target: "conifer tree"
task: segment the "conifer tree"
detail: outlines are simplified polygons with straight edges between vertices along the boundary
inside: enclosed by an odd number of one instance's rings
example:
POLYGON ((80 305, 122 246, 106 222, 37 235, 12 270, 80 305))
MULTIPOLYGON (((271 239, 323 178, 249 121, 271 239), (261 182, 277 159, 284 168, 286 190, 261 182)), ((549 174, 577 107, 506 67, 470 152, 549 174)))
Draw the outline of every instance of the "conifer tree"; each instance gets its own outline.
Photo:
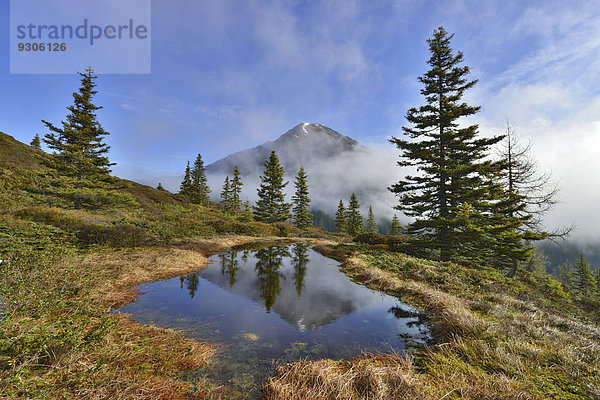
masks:
POLYGON ((366 225, 365 226, 365 232, 372 233, 379 233, 379 229, 374 218, 374 215, 372 210, 372 206, 370 206, 366 225))
POLYGON ((83 207, 92 208, 98 208, 109 205, 136 204, 135 198, 131 194, 118 192, 115 187, 111 184, 110 167, 116 164, 110 162, 107 155, 110 147, 103 142, 105 136, 109 135, 97 120, 96 112, 102 108, 93 104, 93 97, 97 93, 95 79, 92 68, 87 68, 84 73, 78 73, 81 77, 81 85, 78 91, 73 93, 73 105, 67 107, 69 113, 59 128, 48 121, 41 120, 49 131, 42 140, 53 153, 51 157, 45 157, 43 162, 50 167, 47 179, 35 190, 49 197, 59 198, 60 204, 67 207, 72 206, 78 209, 83 207))
POLYGON ((575 285, 572 266, 566 263, 563 263, 557 268, 556 273, 557 280, 562 283, 567 290, 572 291, 575 285))
POLYGON ((191 178, 190 196, 193 203, 200 204, 207 204, 209 200, 209 195, 211 191, 207 183, 204 164, 202 159, 201 154, 198 154, 193 167, 191 170, 190 178, 191 178))
POLYGON ((184 177, 180 185, 180 191, 179 193, 187 196, 190 195, 192 189, 191 170, 189 161, 188 160, 185 172, 184 177))
POLYGON ((241 180, 241 175, 238 166, 235 166, 234 169, 230 187, 230 209, 233 215, 235 216, 239 215, 242 209, 242 202, 240 198, 241 193, 243 184, 241 180))
POLYGON ((525 264, 525 268, 527 271, 539 276, 543 276, 543 275, 547 274, 547 267, 550 261, 549 257, 540 249, 535 249, 529 259, 525 264))
POLYGON ((302 165, 301 165, 298 174, 294 183, 296 190, 294 196, 292 196, 293 206, 293 221, 295 226, 301 229, 308 229, 312 224, 312 218, 309 209, 309 205, 311 201, 309 197, 309 189, 307 179, 307 175, 302 165))
POLYGON ((284 169, 280 164, 279 160, 274 150, 270 154, 269 159, 264 163, 265 169, 261 179, 260 187, 257 189, 258 197, 255 208, 255 216, 256 220, 269 223, 278 222, 282 222, 290 218, 290 204, 285 203, 285 195, 283 191, 288 182, 284 182, 284 169))
POLYGON ((221 204, 223 205, 225 213, 231 213, 232 209, 232 198, 231 185, 230 181, 229 176, 226 176, 224 183, 223 188, 220 195, 221 199, 221 204))
MULTIPOLYGON (((495 212, 502 215, 506 220, 514 223, 514 232, 510 232, 513 240, 512 249, 508 249, 507 255, 512 257, 512 268, 508 274, 509 278, 514 276, 518 267, 518 261, 526 259, 533 246, 527 245, 527 241, 544 239, 548 237, 560 237, 565 236, 571 231, 573 227, 547 232, 542 228, 542 216, 553 208, 557 201, 558 187, 552 180, 551 174, 539 171, 537 163, 532 154, 532 141, 523 144, 507 119, 505 136, 499 153, 501 160, 502 171, 500 177, 505 189, 505 193, 502 200, 495 208, 495 212)), ((510 233, 505 232, 505 237, 510 233)))
POLYGON ((440 26, 427 41, 431 55, 428 61, 431 69, 418 79, 423 85, 422 93, 426 101, 425 105, 408 110, 406 118, 410 125, 402 128, 408 139, 393 138, 389 140, 402 150, 400 166, 415 166, 421 172, 417 175, 409 175, 389 188, 399 199, 399 204, 394 208, 404 211, 407 216, 415 217, 415 221, 406 228, 410 233, 418 234, 424 245, 440 251, 440 258, 445 261, 458 255, 469 256, 474 248, 481 249, 486 246, 478 240, 489 235, 485 230, 488 221, 479 217, 490 208, 489 202, 498 197, 501 188, 489 177, 499 169, 499 165, 487 160, 489 148, 503 137, 478 139, 478 125, 460 126, 456 120, 476 114, 480 107, 470 106, 460 100, 465 92, 476 84, 476 80, 470 81, 466 78, 470 71, 468 66, 462 66, 463 56, 462 52, 453 53, 450 44, 452 37, 440 26), (474 218, 464 218, 467 203, 474 218), (461 225, 467 221, 473 226, 467 227, 461 225))
POLYGON ((356 196, 355 193, 352 193, 347 213, 346 222, 347 220, 347 233, 353 236, 355 236, 363 232, 363 218, 360 212, 360 205, 356 196))
POLYGON ((596 281, 596 296, 600 298, 600 267, 596 267, 594 274, 594 277, 596 281))
POLYGON ((251 204, 249 200, 247 200, 242 203, 242 208, 241 213, 239 219, 243 222, 250 222, 254 220, 254 217, 252 208, 251 204))
POLYGON ((36 133, 34 137, 30 143, 30 146, 40 149, 41 149, 41 140, 39 134, 36 133))
POLYGON ((56 127, 52 123, 42 120, 44 124, 51 132, 45 135, 44 141, 50 149, 54 150, 53 166, 63 175, 69 176, 81 181, 89 181, 106 180, 111 172, 110 167, 115 164, 110 162, 107 156, 110 147, 102 141, 108 134, 97 120, 96 111, 103 108, 92 103, 93 97, 98 93, 94 89, 97 85, 94 80, 98 78, 93 73, 93 69, 89 66, 84 73, 78 73, 82 77, 81 86, 78 92, 73 93, 74 104, 66 108, 71 112, 66 118, 67 122, 62 121, 62 128, 56 127))
POLYGON ((342 199, 340 199, 340 200, 336 214, 335 223, 337 233, 338 232, 343 233, 347 232, 347 212, 342 199))
POLYGON ((577 281, 577 292, 582 296, 589 297, 594 291, 595 287, 594 276, 589 264, 584 255, 581 251, 575 265, 577 281))
POLYGON ((391 235, 400 235, 402 232, 403 227, 402 226, 396 214, 394 214, 390 228, 388 234, 391 235))

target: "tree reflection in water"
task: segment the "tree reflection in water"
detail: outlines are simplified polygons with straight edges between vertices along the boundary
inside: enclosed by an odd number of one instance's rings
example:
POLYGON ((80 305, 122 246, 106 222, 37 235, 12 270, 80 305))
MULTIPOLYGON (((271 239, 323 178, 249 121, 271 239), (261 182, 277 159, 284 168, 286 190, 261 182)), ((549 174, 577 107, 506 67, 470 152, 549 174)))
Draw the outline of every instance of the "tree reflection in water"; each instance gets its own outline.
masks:
MULTIPOLYGON (((239 261, 237 258, 238 251, 228 250, 223 253, 219 255, 221 268, 221 272, 224 277, 226 272, 229 276, 229 283, 231 287, 235 284, 236 280, 236 275, 239 270, 239 261)), ((247 255, 246 258, 247 261, 247 255)))
MULTIPOLYGON (((185 278, 185 284, 191 298, 193 299, 198 288, 199 280, 199 273, 194 273, 187 275, 185 278)), ((183 280, 182 282, 182 289, 183 287, 183 280)))
POLYGON ((284 257, 290 257, 290 253, 286 247, 271 247, 259 250, 254 254, 257 259, 255 267, 257 274, 258 283, 261 293, 261 297, 265 302, 266 311, 269 312, 281 291, 281 283, 280 281, 283 276, 279 270, 282 266, 284 257))
POLYGON ((292 252, 293 255, 292 260, 292 264, 294 268, 294 275, 293 277, 298 297, 302 296, 301 295, 304 284, 304 278, 306 273, 307 265, 310 260, 308 256, 308 245, 304 243, 298 243, 293 246, 292 252))

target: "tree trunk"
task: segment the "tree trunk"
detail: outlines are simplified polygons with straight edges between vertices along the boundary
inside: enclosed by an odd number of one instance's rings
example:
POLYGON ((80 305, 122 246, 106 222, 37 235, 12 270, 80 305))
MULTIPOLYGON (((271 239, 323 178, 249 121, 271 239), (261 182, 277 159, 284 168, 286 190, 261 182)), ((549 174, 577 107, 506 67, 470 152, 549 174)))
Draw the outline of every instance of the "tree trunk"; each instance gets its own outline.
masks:
POLYGON ((515 258, 513 258, 512 263, 512 267, 510 271, 508 272, 507 277, 512 278, 515 276, 518 268, 518 260, 515 258))

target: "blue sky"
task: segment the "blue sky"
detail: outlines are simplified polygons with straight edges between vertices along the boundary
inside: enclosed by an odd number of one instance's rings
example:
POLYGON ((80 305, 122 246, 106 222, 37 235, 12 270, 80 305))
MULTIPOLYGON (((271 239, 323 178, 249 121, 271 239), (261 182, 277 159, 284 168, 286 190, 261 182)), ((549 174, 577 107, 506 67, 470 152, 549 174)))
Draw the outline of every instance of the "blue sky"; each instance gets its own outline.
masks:
MULTIPOLYGON (((180 174, 187 160, 201 152, 207 162, 276 137, 300 122, 319 122, 360 141, 384 144, 388 136, 400 134, 407 108, 422 104, 417 76, 426 71, 428 54, 425 41, 440 24, 455 35, 453 47, 465 53, 465 61, 480 82, 466 97, 469 102, 483 107, 475 119, 484 135, 501 133, 506 116, 521 135, 534 138, 539 162, 552 171, 561 184, 563 204, 553 218, 558 223, 576 222, 586 233, 596 233, 587 212, 597 210, 600 164, 600 4, 593 1, 410 1, 406 0, 356 1, 351 0, 307 1, 153 0, 152 5, 152 73, 148 75, 101 75, 96 103, 106 107, 100 113, 100 120, 110 133, 111 157, 116 162, 115 175, 150 183, 162 176, 180 174)), ((75 75, 9 75, 9 1, 3 0, 0 9, 0 50, 5 56, 0 66, 0 130, 28 143, 36 132, 44 133, 40 118, 59 123, 80 83, 75 75)), ((600 225, 600 215, 592 221, 600 225)))

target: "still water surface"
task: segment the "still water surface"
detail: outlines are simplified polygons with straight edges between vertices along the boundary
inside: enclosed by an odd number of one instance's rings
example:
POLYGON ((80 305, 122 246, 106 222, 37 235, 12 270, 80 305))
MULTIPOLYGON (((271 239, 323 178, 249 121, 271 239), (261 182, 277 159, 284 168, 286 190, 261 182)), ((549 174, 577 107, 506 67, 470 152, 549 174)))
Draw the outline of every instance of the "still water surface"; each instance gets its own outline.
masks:
POLYGON ((306 244, 299 243, 286 247, 269 247, 258 250, 229 250, 212 257, 208 267, 195 273, 168 280, 138 286, 142 293, 137 301, 124 307, 121 312, 134 314, 134 320, 159 326, 185 330, 190 337, 222 344, 219 355, 212 363, 206 374, 249 394, 268 377, 279 363, 303 359, 348 359, 366 352, 383 353, 400 352, 429 339, 429 332, 422 315, 413 308, 392 297, 356 284, 339 270, 338 263, 310 249, 306 244))

